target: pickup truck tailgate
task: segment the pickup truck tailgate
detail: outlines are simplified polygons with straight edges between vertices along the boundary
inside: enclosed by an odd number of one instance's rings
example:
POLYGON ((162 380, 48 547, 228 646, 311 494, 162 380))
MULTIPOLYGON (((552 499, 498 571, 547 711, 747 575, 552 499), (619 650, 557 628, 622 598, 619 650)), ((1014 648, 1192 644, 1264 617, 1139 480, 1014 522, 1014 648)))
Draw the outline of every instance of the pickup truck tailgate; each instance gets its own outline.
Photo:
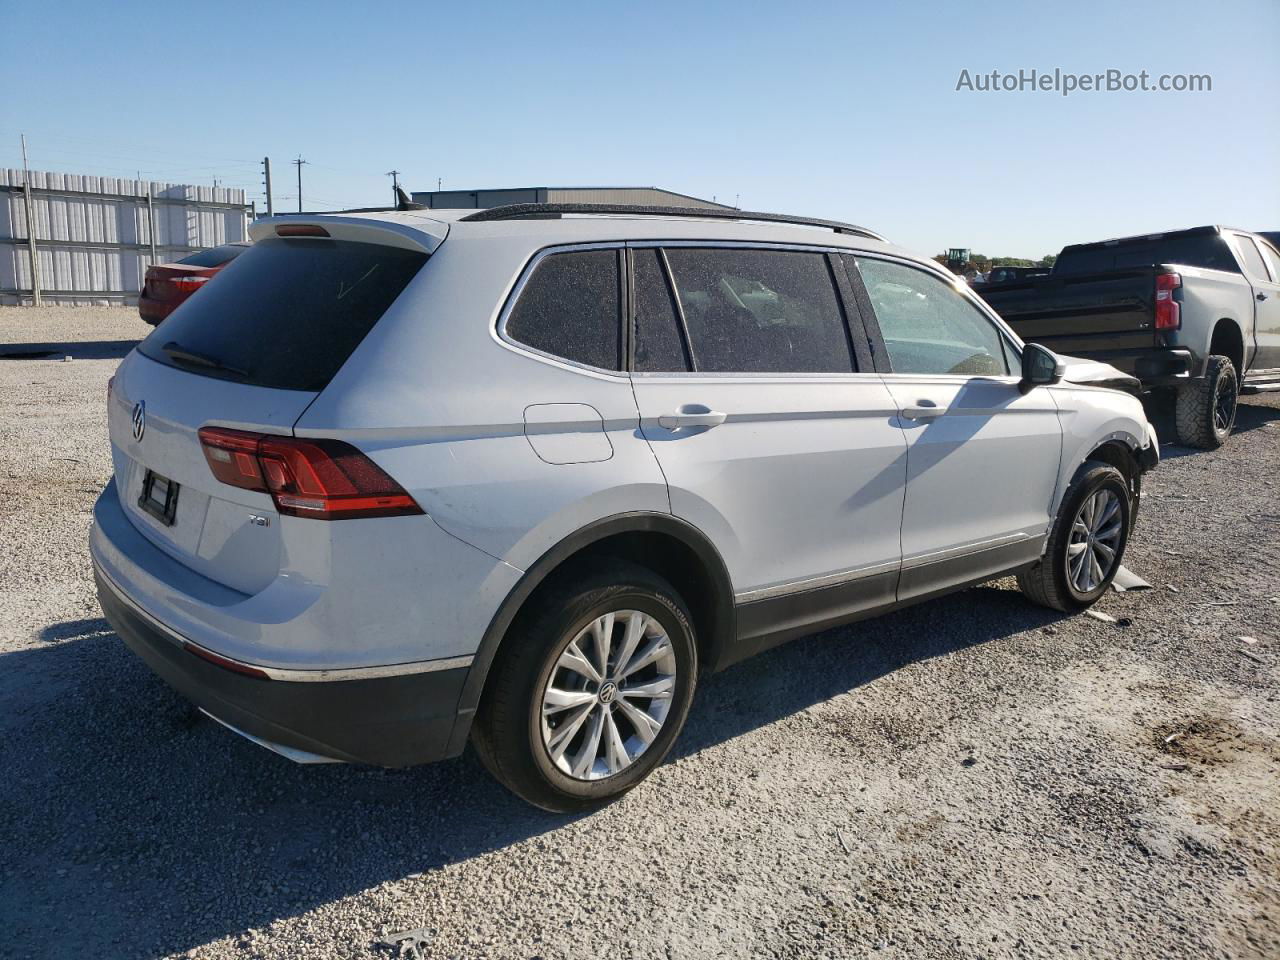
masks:
POLYGON ((995 285, 979 292, 1024 340, 1043 344, 1056 352, 1071 355, 1087 355, 1111 352, 1149 349, 1163 344, 1154 326, 1155 268, 1145 267, 1103 273, 1039 278, 995 285))

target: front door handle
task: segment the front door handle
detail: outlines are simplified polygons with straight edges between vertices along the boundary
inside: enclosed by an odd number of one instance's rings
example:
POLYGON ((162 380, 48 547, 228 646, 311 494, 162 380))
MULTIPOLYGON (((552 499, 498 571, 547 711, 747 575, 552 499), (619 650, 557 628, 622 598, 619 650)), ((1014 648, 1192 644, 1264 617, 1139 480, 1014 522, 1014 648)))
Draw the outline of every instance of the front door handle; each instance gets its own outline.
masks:
POLYGON ((1267 294, 1263 293, 1264 292, 1260 292, 1256 294, 1256 298, 1259 302, 1267 300, 1267 294))
POLYGON ((902 409, 903 419, 914 420, 932 419, 944 415, 948 407, 940 406, 933 401, 926 399, 921 399, 914 405, 908 405, 902 409))
POLYGON ((724 423, 727 418, 727 413, 712 410, 705 406, 697 404, 682 405, 674 414, 663 415, 658 418, 659 425, 665 429, 674 430, 692 427, 698 427, 711 428, 724 423))

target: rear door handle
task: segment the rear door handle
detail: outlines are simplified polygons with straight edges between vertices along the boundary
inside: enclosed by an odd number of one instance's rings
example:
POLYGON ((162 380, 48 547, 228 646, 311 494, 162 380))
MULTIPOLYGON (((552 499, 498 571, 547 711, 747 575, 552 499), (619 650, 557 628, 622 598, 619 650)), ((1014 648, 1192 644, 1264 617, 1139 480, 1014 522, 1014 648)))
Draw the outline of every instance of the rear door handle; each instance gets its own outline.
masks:
POLYGON ((663 415, 658 418, 659 425, 665 429, 674 430, 691 427, 701 427, 710 428, 722 424, 728 418, 726 413, 712 410, 702 405, 690 404, 681 407, 673 414, 663 415))
POLYGON ((931 400, 921 399, 914 405, 905 406, 901 412, 904 419, 913 420, 931 419, 945 415, 947 407, 938 405, 931 400))
POLYGON ((1267 294, 1262 292, 1258 292, 1255 298, 1259 301, 1265 301, 1267 298, 1267 294))

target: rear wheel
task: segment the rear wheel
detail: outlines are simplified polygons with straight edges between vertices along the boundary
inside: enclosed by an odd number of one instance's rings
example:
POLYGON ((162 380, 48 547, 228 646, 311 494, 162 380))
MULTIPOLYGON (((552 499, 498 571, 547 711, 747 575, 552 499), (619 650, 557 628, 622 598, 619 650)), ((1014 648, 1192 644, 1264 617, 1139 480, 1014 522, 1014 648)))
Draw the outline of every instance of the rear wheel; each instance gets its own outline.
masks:
POLYGON ((1107 589, 1120 566, 1131 527, 1130 487, 1122 474, 1115 466, 1090 460, 1082 467, 1065 496, 1042 559, 1018 575, 1018 584, 1023 593, 1035 603, 1065 612, 1075 612, 1091 606, 1107 589))
POLYGON ((680 596, 664 579, 641 567, 619 563, 589 577, 562 578, 518 618, 493 668, 473 737, 479 754, 496 778, 520 797, 542 808, 563 813, 591 808, 621 795, 649 774, 665 758, 685 721, 696 683, 697 657, 690 617, 680 596))
POLYGON ((1204 377, 1187 383, 1178 391, 1175 409, 1175 421, 1178 440, 1183 445, 1203 449, 1217 449, 1229 436, 1235 420, 1239 388, 1237 371, 1228 357, 1214 355, 1209 357, 1204 377))

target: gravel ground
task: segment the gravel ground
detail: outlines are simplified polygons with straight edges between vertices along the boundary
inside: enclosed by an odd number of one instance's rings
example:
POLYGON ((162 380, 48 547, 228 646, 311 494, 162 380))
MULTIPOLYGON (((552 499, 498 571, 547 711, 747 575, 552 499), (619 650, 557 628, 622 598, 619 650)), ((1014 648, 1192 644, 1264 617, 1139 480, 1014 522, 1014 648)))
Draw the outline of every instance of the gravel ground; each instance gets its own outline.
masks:
POLYGON ((787 646, 704 681, 676 755, 636 792, 595 815, 568 819, 534 811, 505 794, 470 757, 410 771, 295 766, 200 718, 118 642, 96 606, 85 547, 91 505, 109 472, 102 404, 107 376, 145 327, 130 311, 112 308, 0 309, 0 344, 49 343, 75 360, 0 359, 0 773, 0 956, 376 957, 395 953, 375 942, 390 931, 426 927, 428 957, 1280 957, 1280 395, 1243 399, 1238 436, 1216 454, 1163 446, 1165 461, 1151 477, 1129 563, 1155 590, 1106 596, 1098 607, 1119 621, 1062 617, 1024 603, 1007 580, 787 646))

